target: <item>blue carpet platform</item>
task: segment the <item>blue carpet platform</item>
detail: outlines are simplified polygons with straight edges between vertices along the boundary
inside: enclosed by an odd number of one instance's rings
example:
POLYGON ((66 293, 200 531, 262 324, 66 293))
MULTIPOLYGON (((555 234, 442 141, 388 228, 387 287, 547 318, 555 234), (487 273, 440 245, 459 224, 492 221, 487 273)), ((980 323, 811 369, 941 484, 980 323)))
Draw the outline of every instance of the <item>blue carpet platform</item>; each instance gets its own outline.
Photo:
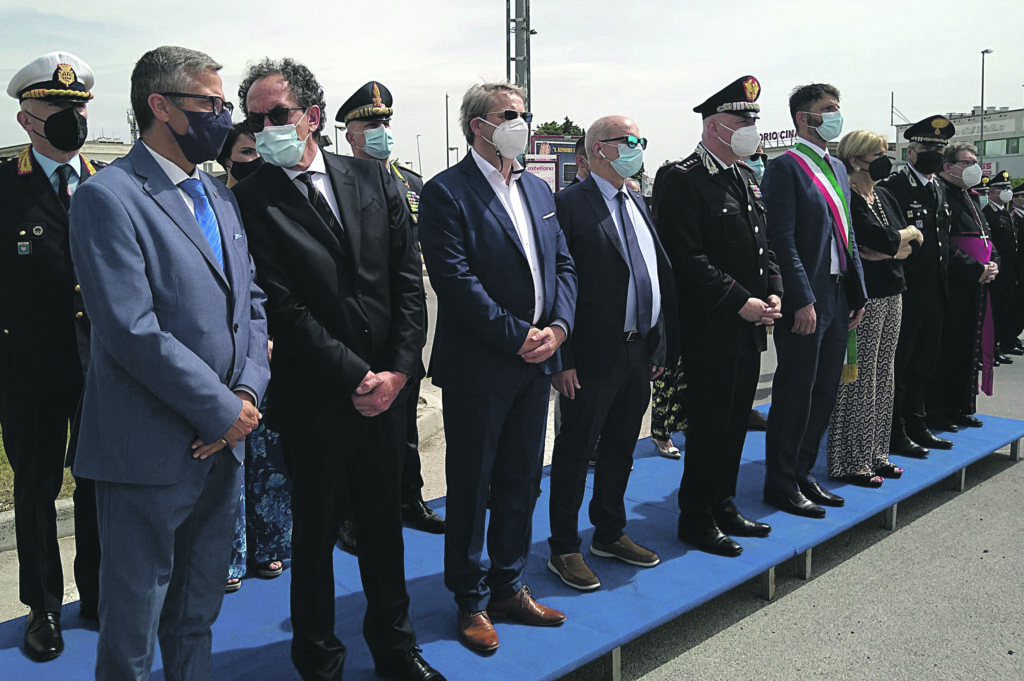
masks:
MULTIPOLYGON (((496 624, 502 647, 490 657, 476 655, 457 643, 455 607, 442 579, 443 537, 405 530, 407 577, 412 603, 412 617, 425 658, 451 679, 553 680, 747 581, 760 577, 763 596, 772 597, 775 565, 803 554, 800 570, 805 577, 810 571, 810 549, 882 511, 894 527, 896 503, 940 481, 959 475, 967 465, 1011 443, 1013 458, 1019 458, 1019 441, 1024 435, 1024 421, 986 416, 984 427, 950 435, 956 446, 950 451, 935 451, 927 460, 892 458, 907 471, 900 480, 887 480, 881 489, 868 489, 829 482, 823 469, 817 472, 824 486, 845 496, 846 507, 829 510, 826 520, 805 519, 778 512, 762 503, 764 433, 749 433, 739 479, 739 506, 746 515, 771 523, 774 529, 767 539, 742 539, 743 555, 731 559, 701 553, 676 540, 676 495, 682 463, 661 458, 648 438, 637 443, 635 470, 627 492, 628 531, 638 542, 657 550, 663 561, 657 568, 642 569, 588 555, 587 560, 602 580, 602 588, 588 594, 568 589, 545 567, 548 556, 547 479, 534 518, 534 543, 526 578, 539 600, 568 614, 567 623, 556 629, 533 628, 500 621, 496 624)), ((247 579, 239 593, 226 596, 222 613, 214 629, 214 677, 219 681, 262 679, 268 681, 299 679, 289 660, 290 626, 288 604, 289 570, 276 580, 247 579)), ((34 664, 19 650, 26 618, 0 624, 0 678, 16 681, 70 681, 92 679, 97 632, 82 625, 74 605, 66 606, 63 622, 66 651, 57 661, 34 664)), ((374 679, 373 664, 359 633, 364 605, 355 558, 335 552, 337 632, 350 650, 345 667, 345 679, 374 679)), ((153 679, 164 680, 158 653, 153 679)), ((590 530, 583 534, 584 547, 589 545, 590 530)), ((443 511, 443 498, 432 504, 443 511)))

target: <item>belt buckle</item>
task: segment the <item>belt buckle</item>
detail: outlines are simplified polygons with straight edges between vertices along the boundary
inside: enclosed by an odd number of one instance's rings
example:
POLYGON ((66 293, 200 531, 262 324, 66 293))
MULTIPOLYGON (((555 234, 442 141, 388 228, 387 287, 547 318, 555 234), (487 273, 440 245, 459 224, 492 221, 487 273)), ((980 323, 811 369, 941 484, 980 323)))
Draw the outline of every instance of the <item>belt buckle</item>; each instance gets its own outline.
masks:
POLYGON ((624 338, 625 342, 632 342, 636 341, 639 337, 639 332, 635 330, 624 333, 624 338))
POLYGON ((845 276, 842 272, 835 274, 831 274, 830 277, 835 284, 839 284, 844 280, 845 276))

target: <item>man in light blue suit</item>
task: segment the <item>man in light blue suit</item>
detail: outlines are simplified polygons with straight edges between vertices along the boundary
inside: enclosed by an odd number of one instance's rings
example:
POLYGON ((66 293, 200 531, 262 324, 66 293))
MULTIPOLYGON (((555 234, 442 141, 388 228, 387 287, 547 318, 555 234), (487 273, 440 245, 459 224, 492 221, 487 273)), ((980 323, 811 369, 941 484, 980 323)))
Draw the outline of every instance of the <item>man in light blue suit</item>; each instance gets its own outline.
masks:
POLYGON ((774 338, 778 360, 772 391, 772 401, 766 436, 766 474, 763 497, 768 504, 791 514, 822 519, 826 513, 821 505, 842 506, 844 499, 821 488, 811 472, 834 405, 847 353, 849 332, 860 322, 866 298, 861 264, 849 215, 850 187, 844 165, 828 155, 827 142, 839 137, 842 127, 838 90, 829 84, 813 84, 795 88, 789 100, 791 116, 798 133, 793 149, 768 163, 761 185, 767 210, 767 235, 778 262, 786 294, 782 306, 782 317, 775 325, 774 338))
POLYGON ((233 532, 245 436, 258 424, 258 404, 269 378, 263 294, 257 286, 237 206, 231 192, 196 167, 217 155, 230 126, 232 106, 225 101, 218 64, 202 52, 163 46, 143 55, 132 73, 131 102, 143 138, 129 153, 79 189, 71 219, 71 246, 92 326, 92 361, 86 385, 75 473, 95 480, 102 554, 100 626, 95 678, 107 681, 149 678, 157 639, 161 646, 165 677, 169 681, 210 679, 211 626, 220 609, 233 532))
POLYGON ((437 324, 429 370, 435 384, 442 388, 446 438, 447 524, 445 547, 445 584, 454 594, 459 610, 460 640, 474 651, 493 651, 499 644, 490 617, 501 616, 540 626, 561 624, 565 616, 534 601, 520 578, 530 549, 532 516, 541 473, 550 376, 559 369, 557 350, 571 330, 575 310, 576 276, 556 215, 552 192, 542 180, 524 172, 515 159, 525 150, 531 113, 525 111, 523 90, 506 82, 472 85, 462 101, 460 120, 471 150, 462 162, 428 182, 421 193, 419 227, 423 255, 438 302, 437 324), (488 489, 492 498, 490 525, 485 531, 488 489), (481 561, 485 534, 490 567, 481 561))

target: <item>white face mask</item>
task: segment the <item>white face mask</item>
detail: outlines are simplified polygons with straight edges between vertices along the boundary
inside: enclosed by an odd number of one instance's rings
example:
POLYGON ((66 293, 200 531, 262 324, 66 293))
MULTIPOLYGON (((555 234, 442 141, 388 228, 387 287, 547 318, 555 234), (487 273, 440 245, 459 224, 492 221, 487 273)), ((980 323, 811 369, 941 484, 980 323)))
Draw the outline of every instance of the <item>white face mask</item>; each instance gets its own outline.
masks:
POLYGON ((1000 201, 1004 204, 1008 203, 1012 200, 1013 196, 1012 190, 1008 189, 1005 189, 1000 192, 999 197, 1000 201))
POLYGON ((526 122, 521 116, 509 121, 504 121, 499 125, 495 125, 481 116, 479 120, 495 128, 491 140, 484 139, 494 146, 500 156, 506 159, 514 159, 525 151, 529 136, 529 128, 526 122))
POLYGON ((979 164, 976 163, 963 169, 961 175, 961 180, 965 188, 970 188, 981 182, 982 176, 982 170, 979 164))
MULTIPOLYGON (((756 126, 747 126, 734 130, 723 124, 721 126, 733 133, 731 140, 729 144, 733 152, 740 157, 747 157, 756 152, 761 141, 759 133, 756 126)), ((725 142, 719 137, 719 141, 725 142)))

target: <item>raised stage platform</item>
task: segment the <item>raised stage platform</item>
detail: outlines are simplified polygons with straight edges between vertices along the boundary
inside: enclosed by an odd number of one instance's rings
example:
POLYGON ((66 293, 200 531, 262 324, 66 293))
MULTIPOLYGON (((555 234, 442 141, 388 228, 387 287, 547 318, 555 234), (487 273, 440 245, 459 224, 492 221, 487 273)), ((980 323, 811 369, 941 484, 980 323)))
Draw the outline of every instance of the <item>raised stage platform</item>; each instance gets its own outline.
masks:
MULTIPOLYGON (((500 622, 496 624, 502 647, 487 657, 470 652, 457 642, 455 604, 442 583, 443 537, 405 530, 407 580, 412 602, 412 618, 426 659, 451 679, 507 679, 517 681, 554 679, 608 653, 610 675, 615 675, 618 647, 743 583, 759 577, 764 598, 774 596, 774 567, 799 555, 799 574, 810 576, 812 547, 882 512, 888 528, 895 528, 898 502, 947 479, 962 490, 965 466, 1010 444, 1013 459, 1019 459, 1024 421, 985 416, 985 427, 948 435, 956 445, 951 451, 935 451, 927 460, 892 458, 907 471, 900 480, 888 480, 877 490, 834 483, 826 478, 822 454, 816 473, 824 487, 840 492, 848 501, 843 508, 829 509, 825 520, 804 519, 779 512, 762 503, 764 433, 749 433, 740 472, 738 505, 747 516, 771 523, 774 530, 767 539, 740 539, 745 551, 739 558, 715 557, 690 548, 674 538, 678 512, 675 498, 683 464, 659 457, 649 439, 638 441, 627 498, 630 536, 661 554, 662 564, 647 570, 588 555, 586 559, 602 580, 602 588, 585 594, 568 588, 547 570, 548 547, 547 476, 534 518, 534 544, 525 580, 539 600, 568 614, 566 625, 551 630, 500 622)), ((288 608, 289 570, 271 582, 248 578, 240 592, 226 596, 222 613, 214 628, 214 678, 220 681, 273 681, 298 679, 289 659, 290 626, 288 608)), ((80 622, 75 605, 66 606, 63 621, 66 650, 58 660, 43 664, 33 663, 19 650, 26 618, 0 624, 0 678, 16 681, 72 681, 92 679, 97 633, 80 622)), ((335 557, 337 632, 350 651, 345 667, 345 679, 376 679, 360 630, 364 605, 355 558, 337 551, 335 557)), ((158 654, 153 679, 164 680, 158 654)), ((584 546, 589 546, 590 530, 583 533, 584 546)), ((443 511, 444 498, 431 503, 443 511)))

